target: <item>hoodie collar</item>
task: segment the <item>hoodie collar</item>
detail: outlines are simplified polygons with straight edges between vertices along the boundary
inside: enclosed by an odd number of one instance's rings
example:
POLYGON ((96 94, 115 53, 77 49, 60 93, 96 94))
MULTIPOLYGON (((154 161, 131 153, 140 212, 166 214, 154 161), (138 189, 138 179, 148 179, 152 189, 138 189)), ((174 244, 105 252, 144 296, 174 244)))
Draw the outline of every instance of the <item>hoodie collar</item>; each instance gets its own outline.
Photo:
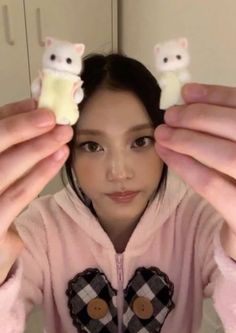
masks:
MULTIPOLYGON (((133 249, 136 253, 138 248, 143 249, 158 228, 160 228, 174 211, 185 195, 189 187, 178 177, 174 173, 169 171, 168 173, 165 193, 161 200, 159 193, 156 197, 147 207, 135 229, 128 243, 125 251, 133 251, 133 249)), ((91 212, 81 201, 69 185, 61 191, 55 194, 54 197, 58 205, 71 217, 73 221, 79 225, 81 229, 89 235, 92 239, 103 247, 115 250, 114 247, 108 236, 95 217, 91 212)))

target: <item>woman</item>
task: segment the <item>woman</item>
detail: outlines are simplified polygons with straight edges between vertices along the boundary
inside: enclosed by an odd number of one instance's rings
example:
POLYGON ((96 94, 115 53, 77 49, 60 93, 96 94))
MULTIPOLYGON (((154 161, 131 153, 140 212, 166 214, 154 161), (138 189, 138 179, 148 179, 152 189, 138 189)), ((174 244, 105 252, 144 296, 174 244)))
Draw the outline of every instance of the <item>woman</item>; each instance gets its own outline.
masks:
POLYGON ((1 199, 1 274, 0 305, 2 312, 2 327, 10 332, 23 332, 24 318, 34 304, 42 304, 45 312, 45 326, 48 332, 184 332, 196 332, 200 325, 203 296, 212 296, 217 310, 228 332, 235 330, 236 322, 232 307, 235 303, 235 264, 231 258, 236 259, 235 242, 235 211, 233 207, 234 181, 233 167, 229 167, 227 153, 234 150, 234 135, 236 92, 229 88, 188 85, 182 90, 187 105, 168 110, 165 115, 166 125, 162 125, 164 112, 158 110, 160 90, 156 80, 144 66, 135 60, 119 55, 100 56, 96 55, 85 59, 82 77, 84 84, 85 98, 80 106, 81 116, 72 133, 69 127, 43 121, 44 127, 36 127, 35 117, 52 116, 47 110, 35 110, 35 105, 30 101, 4 107, 2 112, 1 129, 1 199), (39 192, 64 163, 68 153, 65 144, 70 141, 70 154, 66 164, 66 168, 70 185, 55 195, 43 197, 32 202, 27 210, 16 219, 17 215, 39 192), (164 161, 206 199, 200 197, 169 171, 164 161), (59 146, 67 152, 58 163, 59 146), (196 93, 198 88, 203 88, 203 96, 196 93), (14 219, 16 228, 9 228, 14 219), (209 201, 220 213, 215 210, 205 199, 209 201))

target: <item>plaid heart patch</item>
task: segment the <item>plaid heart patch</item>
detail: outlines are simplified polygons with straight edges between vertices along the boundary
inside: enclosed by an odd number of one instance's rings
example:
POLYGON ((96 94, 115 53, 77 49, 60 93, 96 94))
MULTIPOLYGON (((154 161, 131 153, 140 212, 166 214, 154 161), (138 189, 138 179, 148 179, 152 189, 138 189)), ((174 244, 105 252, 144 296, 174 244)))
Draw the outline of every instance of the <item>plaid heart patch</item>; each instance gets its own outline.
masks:
POLYGON ((127 333, 150 333, 150 332, 154 333, 160 332, 166 318, 169 313, 175 306, 172 300, 174 289, 173 283, 169 280, 168 276, 155 267, 147 268, 142 267, 137 269, 133 277, 124 291, 124 312, 123 316, 124 332, 127 333), (145 302, 140 309, 134 310, 134 302, 138 299, 144 299, 145 302), (142 310, 145 314, 146 307, 152 311, 148 311, 146 316, 142 316, 142 310))
MULTIPOLYGON (((68 297, 68 305, 74 326, 77 328, 78 332, 99 333, 106 333, 117 332, 117 310, 113 303, 114 298, 117 294, 116 290, 113 289, 103 273, 96 269, 89 269, 76 275, 69 283, 66 293, 68 297), (95 319, 91 317, 88 312, 88 303, 95 299, 104 300, 109 308, 106 314, 100 318, 95 319)), ((94 311, 99 310, 96 305, 94 311)), ((97 313, 95 312, 95 318, 97 313)))
MULTIPOLYGON (((174 289, 174 285, 169 279, 167 275, 155 267, 146 268, 142 267, 137 269, 133 277, 128 284, 124 291, 123 328, 123 333, 156 333, 160 332, 167 316, 175 306, 172 300, 174 289)), ((79 332, 96 333, 117 333, 118 325, 116 302, 117 291, 111 285, 104 274, 97 269, 89 269, 76 275, 68 284, 68 288, 66 291, 68 298, 68 306, 74 325, 79 332)))

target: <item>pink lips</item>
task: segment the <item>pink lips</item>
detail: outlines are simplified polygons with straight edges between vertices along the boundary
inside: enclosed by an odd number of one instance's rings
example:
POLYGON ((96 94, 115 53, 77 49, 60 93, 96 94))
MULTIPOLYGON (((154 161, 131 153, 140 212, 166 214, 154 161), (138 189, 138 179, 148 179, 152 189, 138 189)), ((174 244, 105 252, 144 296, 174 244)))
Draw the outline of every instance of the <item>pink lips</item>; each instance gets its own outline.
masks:
POLYGON ((118 203, 128 203, 134 199, 139 192, 137 191, 127 191, 123 192, 116 192, 109 194, 107 194, 109 198, 110 198, 114 201, 118 203))

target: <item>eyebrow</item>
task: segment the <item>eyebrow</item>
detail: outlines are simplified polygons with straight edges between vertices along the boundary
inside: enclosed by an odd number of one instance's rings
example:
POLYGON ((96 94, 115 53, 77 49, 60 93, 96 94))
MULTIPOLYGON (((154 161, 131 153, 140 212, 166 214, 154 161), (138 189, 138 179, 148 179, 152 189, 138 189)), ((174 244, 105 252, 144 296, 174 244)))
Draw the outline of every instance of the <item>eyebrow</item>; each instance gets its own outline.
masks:
MULTIPOLYGON (((89 135, 96 135, 100 136, 105 135, 105 132, 99 130, 93 129, 78 129, 78 133, 76 134, 89 135)), ((154 127, 150 124, 139 124, 141 125, 136 125, 130 128, 126 131, 127 134, 146 129, 154 129, 154 127)))

